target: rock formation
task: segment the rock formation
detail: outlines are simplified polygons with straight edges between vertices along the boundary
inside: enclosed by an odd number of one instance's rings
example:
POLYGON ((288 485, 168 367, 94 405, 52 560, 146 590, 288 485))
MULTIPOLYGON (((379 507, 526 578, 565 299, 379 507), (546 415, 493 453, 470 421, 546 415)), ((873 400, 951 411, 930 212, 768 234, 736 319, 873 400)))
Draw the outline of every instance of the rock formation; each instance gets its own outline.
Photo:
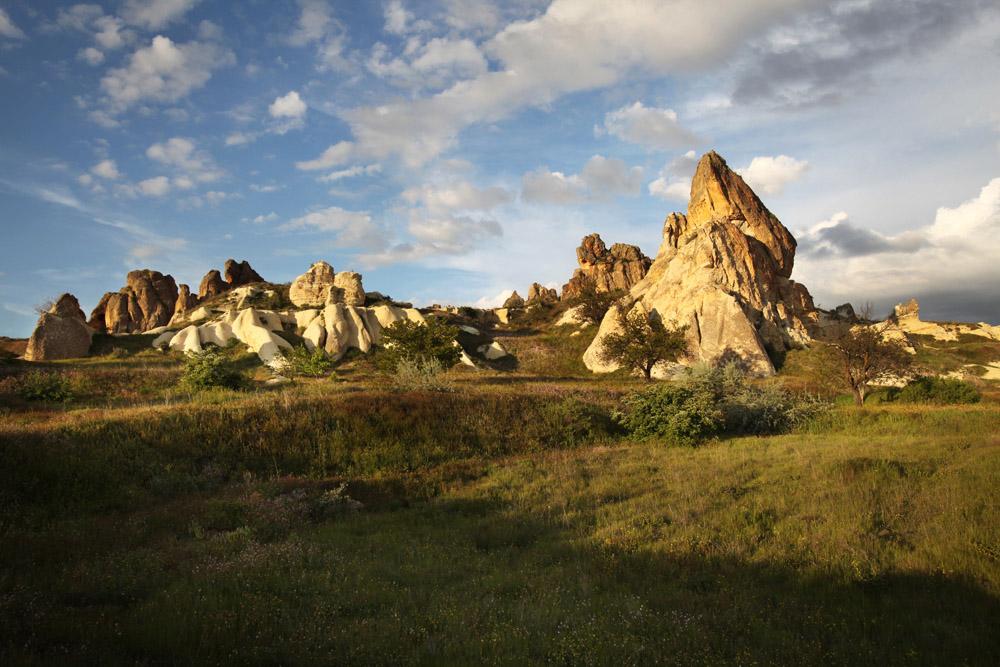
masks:
POLYGON ((335 274, 334 284, 335 290, 331 290, 327 297, 329 303, 342 303, 348 306, 365 306, 366 294, 362 285, 362 276, 355 272, 349 271, 346 271, 335 274))
POLYGON ((555 289, 544 287, 538 283, 534 283, 529 287, 527 303, 552 303, 559 300, 558 294, 555 289))
POLYGON ((203 278, 200 284, 198 295, 198 299, 202 300, 216 296, 227 291, 228 285, 223 279, 219 271, 215 269, 211 269, 203 278))
POLYGON ((51 309, 41 315, 28 343, 24 356, 26 360, 35 361, 67 359, 84 357, 88 355, 92 337, 95 332, 86 322, 85 314, 80 308, 78 301, 72 294, 61 295, 51 309))
POLYGON ((525 305, 524 299, 518 295, 516 289, 511 295, 504 303, 502 307, 503 309, 520 308, 525 305))
POLYGON ((228 259, 225 264, 224 268, 226 281, 229 290, 238 287, 257 282, 264 282, 264 280, 249 264, 246 259, 239 263, 232 259, 228 259))
POLYGON ((363 306, 366 301, 366 293, 363 287, 361 274, 351 271, 345 271, 338 273, 325 261, 319 261, 312 264, 309 270, 295 279, 289 288, 289 297, 293 304, 302 307, 320 307, 330 304, 342 304, 348 306, 363 306))
POLYGON ((178 295, 174 312, 174 316, 183 316, 194 309, 198 303, 198 296, 191 294, 188 284, 180 284, 178 287, 178 295))
POLYGON ((911 299, 907 304, 900 303, 896 305, 893 311, 893 316, 897 319, 912 315, 914 316, 918 316, 919 308, 919 304, 915 299, 911 299))
MULTIPOLYGON (((630 290, 629 299, 638 307, 670 324, 687 325, 688 361, 722 362, 731 359, 743 363, 750 372, 764 377, 775 373, 768 351, 785 351, 792 343, 810 340, 809 327, 814 327, 819 317, 806 288, 789 279, 794 262, 795 239, 737 174, 714 151, 702 156, 693 180, 688 215, 673 213, 665 221, 660 249, 646 276, 630 290)), ((613 308, 603 320, 599 333, 583 358, 589 369, 602 373, 616 368, 600 361, 598 353, 602 336, 617 327, 617 309, 613 308)), ((661 377, 667 369, 659 368, 657 372, 661 377)))
POLYGON ((92 312, 89 322, 90 326, 99 332, 116 333, 136 333, 166 325, 174 314, 178 295, 178 289, 172 276, 149 270, 138 270, 127 273, 126 286, 120 289, 118 293, 106 293, 92 312))
POLYGON ((592 285, 598 292, 620 290, 628 291, 644 277, 650 268, 651 260, 643 254, 637 246, 615 243, 609 251, 598 234, 592 234, 583 238, 577 253, 579 267, 567 284, 563 286, 562 299, 566 300, 578 296, 587 285, 592 285))

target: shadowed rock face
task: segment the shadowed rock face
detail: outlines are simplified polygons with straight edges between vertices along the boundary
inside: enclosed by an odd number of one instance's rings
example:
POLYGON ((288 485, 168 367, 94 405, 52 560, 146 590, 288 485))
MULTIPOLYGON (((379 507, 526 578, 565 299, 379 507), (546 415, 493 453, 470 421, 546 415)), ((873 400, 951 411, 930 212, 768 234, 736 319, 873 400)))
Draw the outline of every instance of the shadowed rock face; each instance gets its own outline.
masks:
POLYGON ((516 308, 522 308, 525 304, 524 299, 515 291, 511 295, 504 303, 502 307, 505 309, 516 308))
POLYGON ((76 298, 70 294, 63 294, 56 302, 51 309, 41 315, 29 341, 24 356, 27 361, 40 361, 78 358, 87 356, 94 330, 86 324, 85 316, 76 298))
MULTIPOLYGON (((775 372, 767 350, 784 351, 794 342, 806 342, 818 317, 807 288, 790 280, 796 241, 739 176, 730 170, 721 157, 712 151, 702 157, 693 181, 688 214, 672 213, 664 222, 663 239, 656 258, 643 279, 631 289, 630 298, 635 306, 676 325, 687 325, 688 362, 737 360, 756 375, 767 376, 775 372)), ((602 373, 616 367, 600 361, 597 354, 602 336, 618 327, 614 310, 605 317, 600 332, 583 359, 590 369, 602 373)))
POLYGON ((577 296, 590 284, 599 292, 621 290, 628 291, 645 276, 652 261, 643 254, 637 246, 615 243, 609 251, 599 234, 592 234, 583 238, 577 253, 579 267, 570 280, 563 288, 562 299, 566 300, 577 296))
POLYGON ((227 283, 223 280, 219 270, 212 269, 203 278, 200 284, 198 295, 199 300, 209 298, 225 292, 228 288, 227 283))
POLYGON ((238 263, 232 259, 228 259, 225 264, 225 276, 228 289, 231 289, 256 282, 264 282, 264 280, 250 265, 247 260, 238 263))
POLYGON ((149 270, 136 270, 128 273, 125 286, 116 293, 106 293, 92 313, 89 322, 90 326, 100 332, 117 333, 135 333, 166 325, 174 313, 178 296, 178 289, 172 276, 149 270))

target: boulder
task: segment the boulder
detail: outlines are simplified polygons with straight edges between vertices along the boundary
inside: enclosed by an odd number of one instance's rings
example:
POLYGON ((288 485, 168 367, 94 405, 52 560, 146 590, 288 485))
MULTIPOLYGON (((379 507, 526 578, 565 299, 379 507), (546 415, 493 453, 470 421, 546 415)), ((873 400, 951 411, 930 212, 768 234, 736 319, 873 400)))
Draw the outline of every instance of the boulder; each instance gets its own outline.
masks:
POLYGON ((228 290, 257 282, 264 282, 264 280, 250 265, 246 259, 238 263, 232 259, 228 259, 224 267, 226 283, 228 284, 228 290))
POLYGON ((205 275, 200 284, 198 296, 199 301, 224 293, 228 290, 228 285, 222 278, 218 270, 212 269, 205 275))
MULTIPOLYGON (((789 279, 794 259, 795 240, 775 216, 769 212, 738 174, 731 171, 721 157, 712 151, 701 158, 694 178, 688 214, 671 214, 664 223, 663 240, 656 258, 644 278, 630 289, 629 299, 669 325, 686 326, 688 349, 684 363, 736 361, 758 377, 775 374, 769 352, 779 352, 811 339, 811 332, 818 332, 818 315, 807 288, 789 279)), ((600 362, 596 355, 604 335, 617 326, 617 309, 610 310, 583 360, 592 371, 604 372, 614 366, 600 362)))
POLYGON ((518 295, 516 289, 511 295, 504 303, 502 307, 504 309, 522 308, 525 304, 524 299, 518 295))
MULTIPOLYGON (((334 285, 339 291, 338 296, 345 305, 350 306, 365 306, 366 294, 362 285, 362 276, 356 272, 348 271, 344 271, 339 273, 335 274, 334 285)), ((332 289, 328 299, 334 293, 332 289)))
POLYGON ((608 250, 604 242, 598 234, 592 234, 583 238, 580 246, 577 250, 578 268, 568 283, 563 286, 561 299, 566 300, 578 296, 589 285, 599 292, 620 290, 627 291, 644 278, 651 264, 651 260, 643 254, 637 246, 617 243, 608 250))
POLYGON ((323 306, 327 300, 329 288, 335 286, 336 275, 333 268, 323 260, 312 264, 309 270, 295 279, 292 283, 289 290, 289 297, 292 303, 297 306, 323 306))
POLYGON ((538 283, 534 283, 529 287, 527 303, 552 303, 559 300, 558 294, 555 289, 544 287, 538 283))
POLYGON ((89 351, 91 340, 95 330, 87 325, 85 316, 74 296, 68 293, 60 296, 52 307, 41 315, 29 340, 23 357, 29 361, 43 361, 86 357, 89 351))
POLYGON ((180 284, 178 287, 178 294, 175 306, 174 315, 183 317, 187 312, 194 309, 198 303, 198 296, 191 294, 188 284, 180 284))

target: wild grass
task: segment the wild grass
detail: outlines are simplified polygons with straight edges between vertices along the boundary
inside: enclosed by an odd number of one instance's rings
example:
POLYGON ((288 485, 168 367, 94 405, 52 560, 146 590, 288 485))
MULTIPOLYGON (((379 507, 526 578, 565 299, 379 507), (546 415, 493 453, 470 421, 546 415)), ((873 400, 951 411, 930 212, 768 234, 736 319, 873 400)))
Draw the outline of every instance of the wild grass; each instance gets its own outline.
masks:
MULTIPOLYGON (((48 366, 69 376, 76 392, 72 403, 38 404, 0 393, 0 658, 6 664, 480 664, 999 664, 1000 603, 1000 418, 996 390, 986 383, 981 403, 951 406, 876 402, 862 409, 840 405, 780 436, 717 438, 690 449, 630 440, 609 419, 629 388, 644 384, 629 378, 593 379, 569 365, 589 340, 543 329, 512 342, 522 366, 512 372, 451 370, 453 393, 397 392, 360 357, 338 366, 336 379, 304 379, 272 389, 194 391, 178 388, 179 356, 117 358, 48 366)), ((812 364, 802 363, 785 388, 809 381, 812 364)))

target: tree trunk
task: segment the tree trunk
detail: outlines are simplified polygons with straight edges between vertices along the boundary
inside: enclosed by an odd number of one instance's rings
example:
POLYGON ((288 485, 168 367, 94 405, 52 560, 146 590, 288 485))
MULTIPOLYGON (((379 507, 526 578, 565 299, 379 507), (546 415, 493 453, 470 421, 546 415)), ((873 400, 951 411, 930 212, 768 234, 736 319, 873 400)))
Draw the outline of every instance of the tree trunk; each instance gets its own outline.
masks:
POLYGON ((856 406, 861 407, 863 406, 865 398, 865 386, 860 386, 853 388, 854 397, 856 406))

